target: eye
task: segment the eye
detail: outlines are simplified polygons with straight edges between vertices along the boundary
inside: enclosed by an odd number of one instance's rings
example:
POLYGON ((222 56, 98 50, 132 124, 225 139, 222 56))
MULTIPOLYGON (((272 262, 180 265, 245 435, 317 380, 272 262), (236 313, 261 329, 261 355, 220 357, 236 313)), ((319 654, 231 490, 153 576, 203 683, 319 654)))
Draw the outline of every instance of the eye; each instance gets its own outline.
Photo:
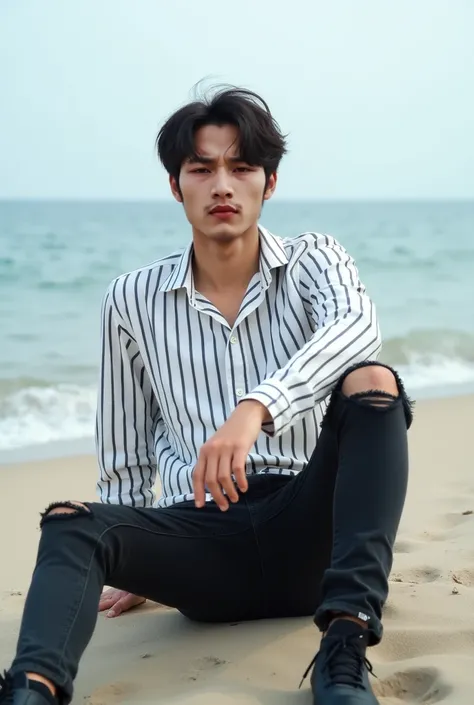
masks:
POLYGON ((236 171, 240 173, 243 173, 253 171, 248 167, 236 167, 236 171))
POLYGON ((190 171, 193 173, 201 174, 204 173, 209 172, 209 170, 203 167, 199 168, 193 169, 190 171))

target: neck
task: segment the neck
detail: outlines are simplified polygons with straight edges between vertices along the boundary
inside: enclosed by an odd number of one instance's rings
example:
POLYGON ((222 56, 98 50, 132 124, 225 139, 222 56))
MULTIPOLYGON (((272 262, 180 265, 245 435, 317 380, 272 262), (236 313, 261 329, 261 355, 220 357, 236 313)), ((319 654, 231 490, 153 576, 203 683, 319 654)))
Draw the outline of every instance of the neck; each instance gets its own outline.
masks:
POLYGON ((259 268, 259 235, 258 226, 240 238, 227 242, 217 242, 202 238, 194 232, 193 239, 194 256, 193 263, 193 269, 196 290, 218 293, 246 289, 251 279, 259 268))

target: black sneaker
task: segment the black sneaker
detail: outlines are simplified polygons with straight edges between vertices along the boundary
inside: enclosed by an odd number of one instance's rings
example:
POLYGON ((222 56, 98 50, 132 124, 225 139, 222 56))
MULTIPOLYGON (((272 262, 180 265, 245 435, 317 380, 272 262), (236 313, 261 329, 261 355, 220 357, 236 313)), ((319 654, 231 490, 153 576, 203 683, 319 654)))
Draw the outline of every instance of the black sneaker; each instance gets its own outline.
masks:
POLYGON ((367 630, 351 620, 339 619, 332 623, 321 642, 320 649, 305 673, 303 679, 307 676, 312 666, 315 665, 311 675, 311 684, 313 695, 313 705, 379 705, 370 685, 368 675, 373 673, 372 666, 365 656, 368 638, 367 630))
POLYGON ((44 696, 38 691, 30 688, 30 684, 27 677, 23 674, 13 677, 5 672, 4 676, 0 675, 0 705, 51 705, 53 695, 50 699, 44 696))

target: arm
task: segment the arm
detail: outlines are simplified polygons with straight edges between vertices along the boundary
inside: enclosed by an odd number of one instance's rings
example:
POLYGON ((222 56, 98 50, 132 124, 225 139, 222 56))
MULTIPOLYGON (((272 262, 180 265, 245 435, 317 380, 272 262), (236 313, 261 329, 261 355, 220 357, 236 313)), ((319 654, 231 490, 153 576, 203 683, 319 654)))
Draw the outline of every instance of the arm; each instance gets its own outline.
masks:
POLYGON ((314 239, 300 260, 300 276, 309 288, 316 330, 309 340, 287 363, 284 367, 276 371, 240 401, 254 399, 266 407, 270 418, 262 424, 262 428, 269 436, 278 436, 287 430, 329 394, 342 374, 350 365, 370 359, 376 359, 380 351, 381 341, 375 309, 362 284, 354 261, 342 246, 331 237, 315 235, 314 239))
POLYGON ((155 428, 161 419, 158 406, 137 344, 128 324, 120 313, 116 303, 120 280, 116 280, 109 287, 103 300, 101 322, 101 354, 96 427, 96 444, 99 469, 98 492, 102 503, 120 504, 132 506, 151 506, 155 498, 153 487, 156 479, 156 463, 153 438, 155 428))

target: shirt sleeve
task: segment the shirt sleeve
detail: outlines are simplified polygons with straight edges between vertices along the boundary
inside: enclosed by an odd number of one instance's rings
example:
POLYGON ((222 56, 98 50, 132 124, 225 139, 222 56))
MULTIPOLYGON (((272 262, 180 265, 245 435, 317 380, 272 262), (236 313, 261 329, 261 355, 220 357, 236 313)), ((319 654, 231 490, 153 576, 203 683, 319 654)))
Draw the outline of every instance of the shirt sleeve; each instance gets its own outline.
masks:
POLYGON ((155 396, 136 341, 130 329, 130 325, 119 312, 117 298, 122 305, 120 277, 110 285, 103 300, 101 318, 101 347, 100 368, 96 422, 96 446, 99 469, 97 488, 101 503, 106 503, 142 507, 152 506, 155 499, 154 487, 157 473, 153 439, 157 424, 163 423, 155 396))
POLYGON ((300 260, 300 286, 306 286, 305 298, 310 297, 316 330, 308 341, 285 365, 263 381, 240 401, 255 399, 267 408, 272 419, 261 427, 269 436, 280 436, 329 395, 343 372, 351 365, 359 362, 377 358, 381 348, 381 338, 375 308, 362 283, 354 260, 333 237, 316 235, 300 260))

